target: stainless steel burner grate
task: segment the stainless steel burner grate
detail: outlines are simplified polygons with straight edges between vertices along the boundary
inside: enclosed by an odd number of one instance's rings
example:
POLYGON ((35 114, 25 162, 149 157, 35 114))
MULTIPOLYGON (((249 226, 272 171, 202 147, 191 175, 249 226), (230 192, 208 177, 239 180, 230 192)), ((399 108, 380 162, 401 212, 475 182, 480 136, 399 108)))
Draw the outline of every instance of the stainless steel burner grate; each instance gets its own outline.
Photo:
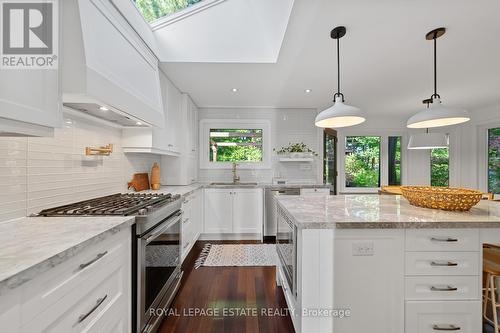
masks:
POLYGON ((102 197, 83 201, 44 210, 37 215, 44 216, 66 216, 105 215, 131 215, 137 213, 140 209, 170 202, 177 199, 170 194, 158 194, 154 193, 142 194, 137 193, 123 194, 120 193, 102 197))

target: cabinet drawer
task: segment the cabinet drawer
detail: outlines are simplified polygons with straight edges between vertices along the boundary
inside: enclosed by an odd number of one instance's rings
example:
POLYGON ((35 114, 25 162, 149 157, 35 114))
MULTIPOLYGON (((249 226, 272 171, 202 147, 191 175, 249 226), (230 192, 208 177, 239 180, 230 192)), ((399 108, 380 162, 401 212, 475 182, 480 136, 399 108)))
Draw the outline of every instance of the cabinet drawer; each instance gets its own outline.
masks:
POLYGON ((406 251, 479 251, 479 231, 476 229, 414 229, 410 230, 406 230, 406 236, 405 247, 406 251))
POLYGON ((23 326, 21 332, 80 332, 90 330, 97 320, 104 317, 109 321, 125 317, 129 317, 127 313, 128 309, 127 302, 130 295, 127 291, 129 287, 127 280, 129 272, 126 263, 115 261, 110 264, 102 271, 86 280, 84 286, 75 289, 71 292, 65 295, 59 300, 23 326), (113 317, 108 315, 114 313, 113 317))
POLYGON ((419 277, 405 277, 405 296, 406 300, 475 300, 479 299, 479 276, 423 276, 419 277))
POLYGON ((476 333, 481 332, 481 301, 443 301, 441 302, 406 302, 405 313, 405 333, 434 333, 454 331, 461 333, 476 333))
POLYGON ((480 260, 479 256, 479 252, 407 252, 405 255, 405 275, 479 275, 480 272, 479 267, 480 260))
POLYGON ((83 289, 87 290, 89 288, 89 280, 101 275, 107 274, 113 262, 124 263, 129 263, 130 259, 130 231, 125 231, 112 236, 100 243, 90 246, 80 254, 59 265, 26 284, 25 289, 25 298, 22 305, 22 322, 23 324, 29 321, 35 316, 49 307, 76 289, 83 289))
POLYGON ((300 195, 316 195, 321 196, 330 195, 330 189, 328 188, 301 188, 300 191, 300 195))

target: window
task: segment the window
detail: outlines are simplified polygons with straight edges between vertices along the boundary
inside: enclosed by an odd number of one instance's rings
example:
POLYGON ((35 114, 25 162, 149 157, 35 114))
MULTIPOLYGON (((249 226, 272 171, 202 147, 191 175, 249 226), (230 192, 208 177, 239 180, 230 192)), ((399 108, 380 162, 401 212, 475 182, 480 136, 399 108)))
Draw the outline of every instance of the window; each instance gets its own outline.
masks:
POLYGON ((150 23, 162 17, 167 16, 174 13, 182 10, 186 8, 202 1, 203 0, 133 0, 136 6, 139 10, 146 21, 150 23))
POLYGON ((356 187, 373 188, 380 187, 380 148, 381 138, 377 136, 347 136, 345 144, 345 169, 346 187, 356 187))
POLYGON ((263 151, 262 147, 263 141, 263 129, 210 129, 209 150, 209 162, 263 162, 263 151))
POLYGON ((388 139, 388 185, 401 185, 401 137, 397 136, 389 136, 388 139))
POLYGON ((488 130, 488 193, 500 194, 500 128, 492 128, 488 130))
POLYGON ((438 148, 431 150, 430 165, 431 163, 431 186, 440 186, 449 187, 449 152, 448 148, 438 148))

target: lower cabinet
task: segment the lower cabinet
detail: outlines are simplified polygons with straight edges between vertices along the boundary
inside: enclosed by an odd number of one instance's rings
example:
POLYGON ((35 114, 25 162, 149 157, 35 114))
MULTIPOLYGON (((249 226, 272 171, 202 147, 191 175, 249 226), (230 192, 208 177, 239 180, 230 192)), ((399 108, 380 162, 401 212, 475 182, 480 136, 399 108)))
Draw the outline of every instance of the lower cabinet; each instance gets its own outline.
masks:
POLYGON ((454 331, 464 333, 477 333, 481 332, 481 324, 482 320, 481 313, 481 301, 435 301, 431 302, 407 302, 405 309, 405 333, 433 333, 443 331, 454 331))
POLYGON ((184 199, 182 207, 183 212, 182 223, 182 260, 184 260, 200 236, 202 224, 202 208, 202 190, 197 190, 186 196, 184 199))
POLYGON ((204 223, 203 234, 219 234, 219 237, 212 236, 216 238, 224 238, 224 234, 241 235, 241 237, 259 239, 262 232, 263 220, 263 198, 262 189, 258 188, 252 189, 233 188, 229 189, 205 189, 204 204, 204 223))
POLYGON ((10 310, 0 314, 0 328, 8 327, 8 332, 125 332, 131 332, 131 238, 129 229, 120 232, 95 245, 90 246, 81 253, 11 291, 12 295, 2 295, 0 302, 0 312, 6 308, 5 302, 13 302, 8 304, 10 310), (13 314, 12 309, 19 311, 20 316, 13 314))

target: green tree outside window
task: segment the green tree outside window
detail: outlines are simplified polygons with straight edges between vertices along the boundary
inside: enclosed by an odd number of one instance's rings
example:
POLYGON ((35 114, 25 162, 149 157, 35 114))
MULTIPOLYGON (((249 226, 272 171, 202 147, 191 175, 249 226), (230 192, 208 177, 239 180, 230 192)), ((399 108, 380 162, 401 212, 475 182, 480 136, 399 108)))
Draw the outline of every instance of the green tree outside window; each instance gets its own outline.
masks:
POLYGON ((431 163, 431 186, 436 186, 449 187, 449 148, 438 148, 431 150, 430 165, 431 163))
POLYGON ((345 175, 346 187, 356 187, 375 188, 380 187, 380 148, 381 138, 376 136, 347 136, 345 144, 345 175))
POLYGON ((492 128, 488 130, 488 193, 500 194, 500 128, 492 128))
POLYGON ((135 2, 136 6, 142 14, 146 21, 150 23, 162 17, 172 14, 188 7, 203 0, 132 0, 135 2))

